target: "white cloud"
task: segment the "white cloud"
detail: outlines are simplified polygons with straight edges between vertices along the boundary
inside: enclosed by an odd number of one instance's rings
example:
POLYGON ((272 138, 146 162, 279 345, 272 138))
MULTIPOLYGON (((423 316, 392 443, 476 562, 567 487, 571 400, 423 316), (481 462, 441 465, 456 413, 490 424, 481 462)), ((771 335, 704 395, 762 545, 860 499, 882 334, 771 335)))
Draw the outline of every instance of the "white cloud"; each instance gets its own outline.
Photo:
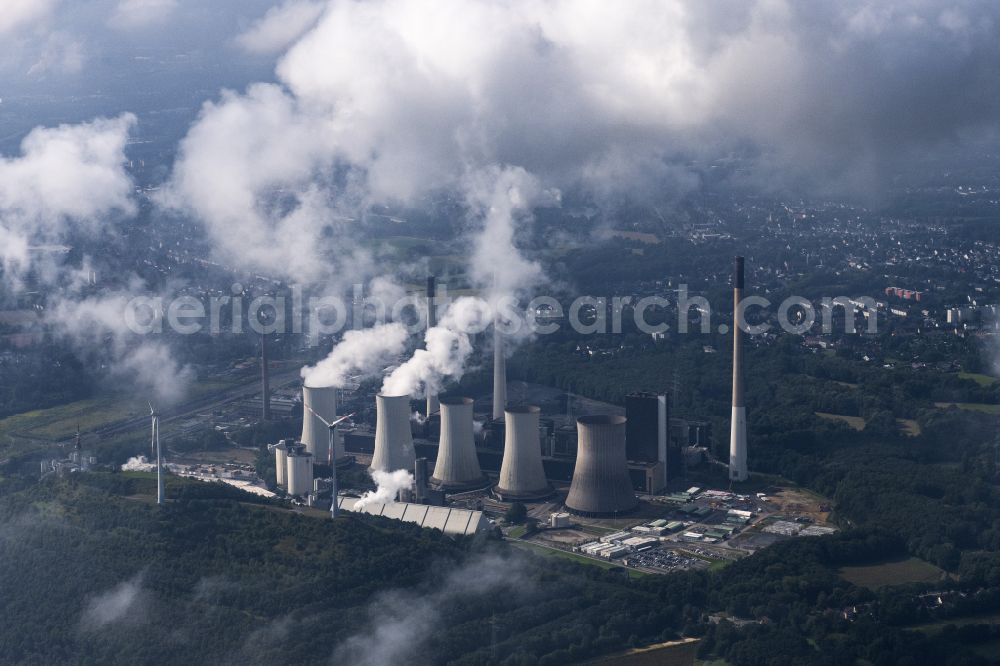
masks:
POLYGON ((146 27, 164 21, 178 8, 178 0, 119 0, 109 21, 110 26, 119 29, 129 29, 146 27))
POLYGON ((267 54, 281 52, 303 35, 307 30, 314 26, 325 8, 325 2, 309 0, 287 0, 284 4, 272 8, 248 29, 237 37, 236 43, 248 52, 267 54))
POLYGON ((116 211, 129 213, 135 209, 131 198, 132 184, 123 167, 125 143, 136 118, 128 114, 113 119, 99 119, 88 123, 47 128, 35 128, 21 143, 21 156, 12 158, 0 158, 0 236, 7 241, 0 245, 0 260, 8 274, 15 276, 29 266, 28 246, 35 243, 55 242, 61 239, 71 225, 96 230, 106 216, 116 211))
POLYGON ((60 0, 5 0, 0 10, 0 35, 29 26, 47 18, 60 0))

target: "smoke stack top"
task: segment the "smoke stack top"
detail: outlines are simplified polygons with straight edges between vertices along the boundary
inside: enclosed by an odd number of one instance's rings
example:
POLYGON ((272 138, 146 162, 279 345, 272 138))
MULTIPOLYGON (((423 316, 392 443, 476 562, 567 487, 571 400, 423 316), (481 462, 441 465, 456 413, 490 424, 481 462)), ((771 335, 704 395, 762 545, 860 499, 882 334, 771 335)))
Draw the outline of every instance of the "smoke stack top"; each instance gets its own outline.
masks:
POLYGON ((436 295, 436 280, 435 276, 428 276, 427 281, 426 294, 428 298, 434 298, 436 295))
POLYGON ((744 256, 737 256, 734 258, 733 281, 733 287, 739 289, 743 289, 745 284, 744 275, 744 256))

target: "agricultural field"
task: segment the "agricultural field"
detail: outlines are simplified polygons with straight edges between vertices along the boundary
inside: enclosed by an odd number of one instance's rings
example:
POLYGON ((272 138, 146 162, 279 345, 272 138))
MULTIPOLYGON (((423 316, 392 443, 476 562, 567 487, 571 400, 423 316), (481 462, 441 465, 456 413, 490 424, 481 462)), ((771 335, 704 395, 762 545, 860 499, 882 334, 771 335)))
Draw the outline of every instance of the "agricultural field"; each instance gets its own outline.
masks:
POLYGON ((864 429, 866 424, 865 419, 861 417, 835 414, 820 412, 814 412, 818 417, 829 420, 842 421, 855 430, 860 431, 864 429))
POLYGON ((840 576, 852 584, 871 589, 911 583, 930 583, 938 581, 945 575, 943 571, 934 565, 914 557, 892 561, 872 565, 845 567, 840 570, 840 576))
POLYGON ((948 409, 952 407, 956 407, 963 410, 979 412, 987 414, 996 415, 1000 414, 1000 404, 976 403, 935 402, 935 406, 940 409, 948 409))

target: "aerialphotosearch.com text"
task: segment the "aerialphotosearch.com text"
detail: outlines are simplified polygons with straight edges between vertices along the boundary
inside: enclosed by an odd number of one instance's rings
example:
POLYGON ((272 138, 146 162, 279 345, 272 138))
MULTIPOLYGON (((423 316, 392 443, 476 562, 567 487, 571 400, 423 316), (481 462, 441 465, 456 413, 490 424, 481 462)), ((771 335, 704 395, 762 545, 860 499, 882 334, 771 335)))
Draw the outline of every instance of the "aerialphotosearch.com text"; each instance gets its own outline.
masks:
MULTIPOLYGON (((329 296, 304 296, 302 289, 293 285, 285 295, 244 296, 242 285, 234 284, 231 296, 212 296, 204 300, 190 295, 167 298, 160 296, 139 296, 128 301, 124 315, 125 323, 132 332, 142 335, 161 333, 167 330, 183 335, 241 333, 248 329, 258 334, 303 334, 315 345, 323 338, 351 329, 361 329, 391 322, 400 322, 413 335, 428 329, 428 298, 415 292, 392 300, 364 294, 362 285, 355 285, 351 299, 329 296)), ((571 301, 541 294, 525 301, 509 296, 487 299, 474 296, 451 297, 443 285, 432 304, 438 324, 470 335, 482 332, 495 323, 504 335, 552 335, 567 326, 578 334, 621 334, 630 320, 638 332, 653 335, 674 333, 712 333, 713 308, 706 297, 690 294, 686 285, 680 285, 675 296, 578 296, 571 301)), ((837 310, 844 334, 858 333, 857 320, 864 319, 862 330, 875 334, 877 325, 877 303, 870 297, 824 297, 815 302, 799 296, 789 296, 776 305, 763 296, 751 295, 742 298, 735 318, 741 330, 755 336, 778 328, 790 334, 804 335, 814 332, 833 333, 837 310)), ((730 326, 722 322, 714 330, 726 335, 730 326)))

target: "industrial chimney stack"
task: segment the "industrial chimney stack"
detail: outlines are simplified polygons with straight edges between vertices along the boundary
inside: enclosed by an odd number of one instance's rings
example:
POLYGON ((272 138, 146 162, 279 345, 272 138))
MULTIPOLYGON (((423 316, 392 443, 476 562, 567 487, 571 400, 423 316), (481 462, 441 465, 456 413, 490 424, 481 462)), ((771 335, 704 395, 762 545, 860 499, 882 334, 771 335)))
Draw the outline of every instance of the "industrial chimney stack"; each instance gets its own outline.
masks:
POLYGON ((494 367, 493 390, 493 403, 492 416, 494 420, 498 420, 503 417, 506 403, 506 376, 503 337, 498 325, 499 321, 494 321, 494 367))
POLYGON ((268 422, 271 418, 270 390, 269 379, 269 361, 267 335, 266 333, 261 335, 261 370, 262 392, 262 419, 268 422))
POLYGON ((343 451, 330 451, 328 423, 335 421, 337 416, 337 387, 313 387, 303 384, 303 428, 300 440, 317 464, 332 464, 345 455, 343 451))
POLYGON ((390 472, 401 469, 410 470, 414 468, 415 458, 410 421, 410 400, 408 396, 388 396, 380 394, 376 396, 376 427, 374 451, 370 469, 390 472))
MULTIPOLYGON (((435 303, 436 293, 436 278, 430 275, 427 280, 427 287, 426 291, 428 315, 428 328, 432 328, 436 326, 436 307, 435 303)), ((426 416, 429 417, 434 413, 439 411, 439 400, 437 395, 432 393, 428 387, 428 392, 426 400, 426 416)))
POLYGON ((733 352, 733 374, 729 476, 731 481, 744 481, 748 479, 747 458, 746 414, 744 396, 742 333, 739 323, 743 320, 742 293, 744 286, 744 257, 736 256, 734 263, 733 283, 734 293, 733 352))
POLYGON ((542 499, 552 494, 553 490, 546 480, 541 454, 541 444, 539 434, 540 407, 535 406, 508 406, 505 412, 505 440, 503 457, 498 484, 494 488, 494 493, 504 501, 521 501, 542 499))
POLYGON ((475 449, 473 415, 473 399, 465 397, 446 397, 440 399, 441 413, 441 432, 437 458, 433 474, 430 480, 431 484, 443 490, 468 490, 487 487, 488 480, 481 470, 475 449))
POLYGON ((590 516, 611 516, 630 511, 637 507, 638 501, 634 493, 628 471, 625 444, 626 418, 622 416, 594 415, 581 417, 577 420, 578 436, 578 446, 577 457, 570 489, 565 502, 567 509, 578 514, 590 516))

